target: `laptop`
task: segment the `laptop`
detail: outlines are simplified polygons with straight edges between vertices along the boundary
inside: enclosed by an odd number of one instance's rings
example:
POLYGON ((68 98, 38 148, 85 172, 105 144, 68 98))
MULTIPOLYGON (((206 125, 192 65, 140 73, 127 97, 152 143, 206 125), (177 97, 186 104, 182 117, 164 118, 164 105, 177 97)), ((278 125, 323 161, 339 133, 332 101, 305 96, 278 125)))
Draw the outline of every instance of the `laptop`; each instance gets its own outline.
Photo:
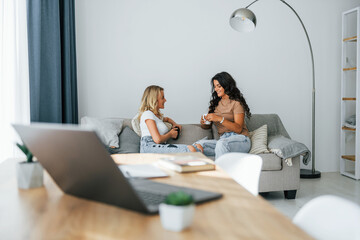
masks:
POLYGON ((96 201, 143 213, 154 214, 158 213, 159 205, 169 193, 181 190, 192 195, 195 203, 201 203, 221 198, 221 193, 212 192, 191 188, 180 187, 161 183, 145 179, 127 179, 110 156, 95 131, 82 128, 77 125, 45 124, 36 124, 26 125, 14 124, 13 126, 18 133, 23 142, 29 149, 42 165, 64 193, 78 197, 96 201))

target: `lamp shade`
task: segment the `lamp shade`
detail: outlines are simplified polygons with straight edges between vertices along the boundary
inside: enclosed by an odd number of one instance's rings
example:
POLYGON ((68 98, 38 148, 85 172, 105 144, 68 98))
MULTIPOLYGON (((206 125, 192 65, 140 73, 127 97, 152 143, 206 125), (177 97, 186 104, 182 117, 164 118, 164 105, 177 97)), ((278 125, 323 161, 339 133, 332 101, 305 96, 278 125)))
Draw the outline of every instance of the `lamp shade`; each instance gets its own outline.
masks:
POLYGON ((256 17, 254 13, 250 10, 246 8, 242 8, 238 9, 231 15, 230 20, 230 24, 233 29, 240 32, 249 32, 254 30, 256 26, 256 17))

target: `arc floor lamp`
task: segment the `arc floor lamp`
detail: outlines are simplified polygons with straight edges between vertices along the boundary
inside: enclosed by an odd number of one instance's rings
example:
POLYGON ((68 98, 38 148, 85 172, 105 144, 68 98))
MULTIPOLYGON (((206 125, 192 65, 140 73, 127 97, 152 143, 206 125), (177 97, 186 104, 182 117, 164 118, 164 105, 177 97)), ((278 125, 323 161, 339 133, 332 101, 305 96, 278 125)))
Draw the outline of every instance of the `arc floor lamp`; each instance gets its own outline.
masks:
MULTIPOLYGON (((310 50, 312 63, 312 83, 313 87, 312 92, 312 170, 304 169, 300 169, 300 178, 318 178, 322 175, 320 172, 315 170, 315 81, 314 60, 313 53, 311 43, 306 29, 300 17, 294 9, 287 3, 283 0, 279 0, 291 9, 297 17, 301 24, 303 28, 307 38, 310 50)), ((256 16, 251 10, 247 9, 253 4, 260 0, 255 0, 244 8, 237 9, 230 17, 230 24, 233 29, 240 32, 249 32, 254 30, 256 26, 256 16)))

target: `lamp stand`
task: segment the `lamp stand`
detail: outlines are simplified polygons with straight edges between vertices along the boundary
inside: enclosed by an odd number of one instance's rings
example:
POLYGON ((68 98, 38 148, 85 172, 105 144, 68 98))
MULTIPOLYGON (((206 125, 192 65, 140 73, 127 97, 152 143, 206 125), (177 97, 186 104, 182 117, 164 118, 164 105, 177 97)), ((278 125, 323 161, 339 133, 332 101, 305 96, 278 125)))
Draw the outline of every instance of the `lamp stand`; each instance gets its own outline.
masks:
POLYGON ((312 168, 311 170, 305 169, 301 169, 300 172, 300 178, 311 179, 318 178, 322 177, 320 172, 315 170, 315 77, 314 60, 312 48, 309 36, 308 35, 307 31, 300 17, 294 9, 287 3, 283 0, 279 0, 282 2, 290 8, 295 14, 299 20, 303 28, 307 38, 310 50, 312 62, 312 77, 313 81, 312 82, 313 86, 312 93, 312 153, 311 151, 312 159, 312 168))
POLYGON ((300 178, 307 179, 320 178, 321 176, 321 172, 314 170, 316 169, 311 170, 313 169, 300 169, 300 178))
MULTIPOLYGON (((314 60, 312 48, 310 40, 306 29, 300 17, 297 13, 288 3, 283 0, 279 0, 291 9, 297 17, 301 24, 305 33, 308 42, 311 55, 312 65, 312 124, 312 153, 311 151, 312 159, 312 170, 304 169, 300 169, 300 178, 321 178, 321 173, 315 170, 315 77, 314 60)), ((256 26, 256 17, 253 12, 248 9, 250 6, 260 0, 255 0, 244 8, 239 9, 234 12, 230 20, 230 24, 234 29, 238 31, 242 31, 246 32, 254 30, 256 26), (238 20, 232 20, 234 19, 239 18, 239 15, 241 20, 241 24, 239 24, 238 20)))

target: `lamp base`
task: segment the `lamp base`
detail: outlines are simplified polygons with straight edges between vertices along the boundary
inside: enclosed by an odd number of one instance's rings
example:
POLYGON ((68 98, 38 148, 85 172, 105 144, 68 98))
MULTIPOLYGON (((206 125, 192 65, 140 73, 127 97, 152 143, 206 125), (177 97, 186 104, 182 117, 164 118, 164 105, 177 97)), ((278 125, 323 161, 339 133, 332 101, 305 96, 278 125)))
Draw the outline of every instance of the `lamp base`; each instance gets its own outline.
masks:
POLYGON ((309 179, 320 178, 321 176, 321 172, 315 170, 314 173, 312 170, 308 169, 300 169, 300 178, 309 179))

